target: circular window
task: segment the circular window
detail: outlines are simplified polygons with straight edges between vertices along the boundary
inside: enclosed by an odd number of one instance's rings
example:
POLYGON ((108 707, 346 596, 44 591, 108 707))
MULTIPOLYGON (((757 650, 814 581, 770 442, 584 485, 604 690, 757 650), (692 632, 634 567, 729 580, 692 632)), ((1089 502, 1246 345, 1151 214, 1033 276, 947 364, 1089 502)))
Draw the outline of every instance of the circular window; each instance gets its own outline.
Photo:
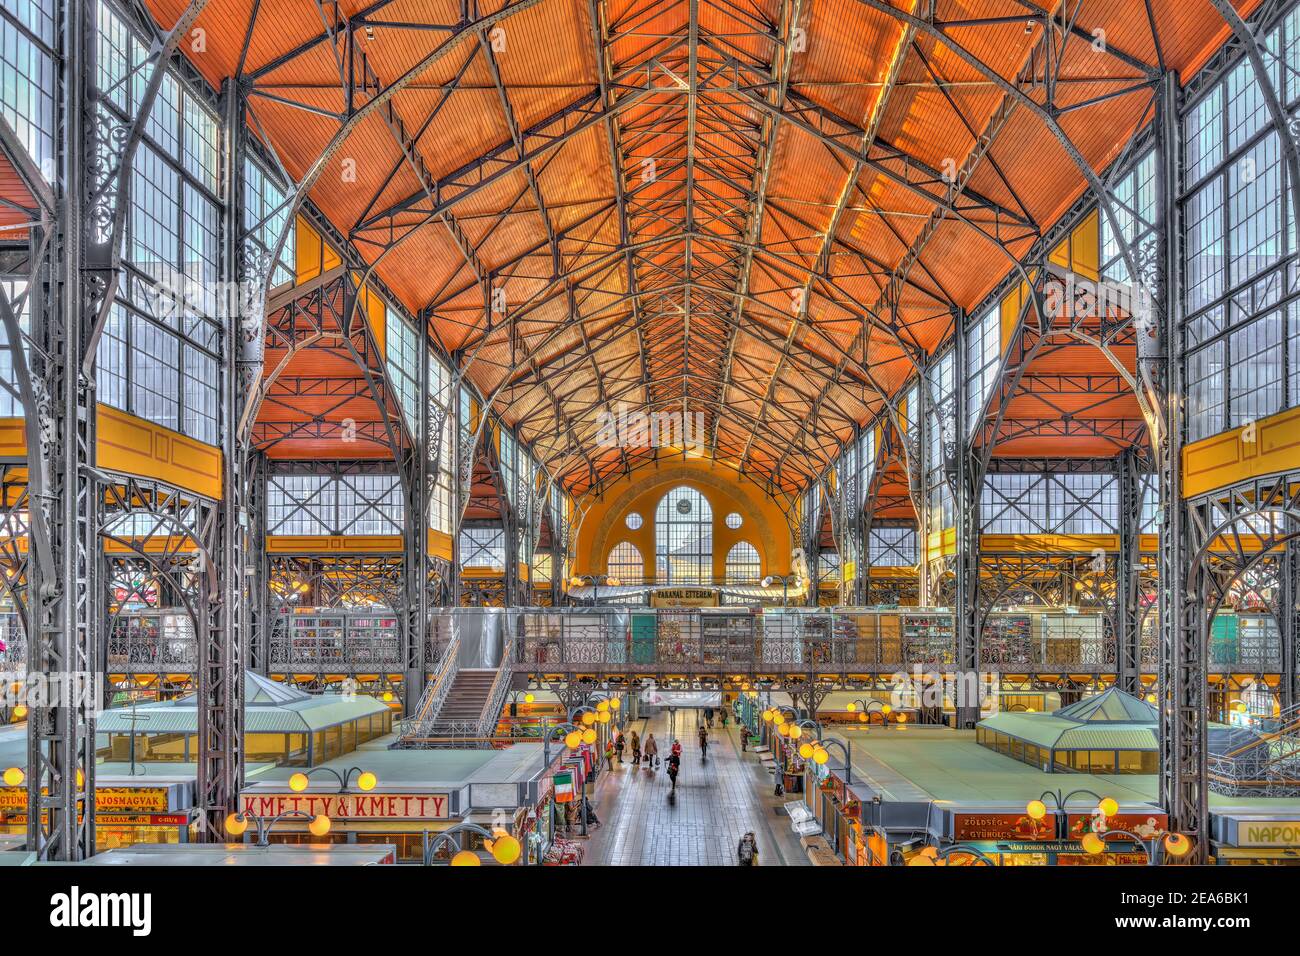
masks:
POLYGON ((743 522, 742 516, 739 513, 733 512, 727 515, 725 519, 725 523, 727 527, 734 530, 740 528, 743 522))
POLYGON ((676 509, 679 514, 686 515, 691 513, 692 507, 691 501, 687 498, 680 498, 676 504, 676 509))
POLYGON ((637 530, 643 525, 643 517, 638 513, 633 512, 628 514, 625 518, 625 524, 628 529, 633 530, 637 530))

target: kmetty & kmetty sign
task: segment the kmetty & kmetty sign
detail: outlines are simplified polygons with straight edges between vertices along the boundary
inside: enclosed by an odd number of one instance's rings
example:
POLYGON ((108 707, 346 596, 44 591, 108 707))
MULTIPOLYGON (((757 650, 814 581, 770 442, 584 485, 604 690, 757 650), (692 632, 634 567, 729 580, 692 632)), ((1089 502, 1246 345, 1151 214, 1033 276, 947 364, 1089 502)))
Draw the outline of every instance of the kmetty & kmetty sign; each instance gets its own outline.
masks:
POLYGON ((380 820, 445 820, 450 816, 449 797, 446 793, 407 794, 362 793, 348 794, 274 793, 254 793, 241 794, 241 812, 269 818, 292 811, 302 811, 313 816, 324 814, 336 822, 351 819, 380 820))

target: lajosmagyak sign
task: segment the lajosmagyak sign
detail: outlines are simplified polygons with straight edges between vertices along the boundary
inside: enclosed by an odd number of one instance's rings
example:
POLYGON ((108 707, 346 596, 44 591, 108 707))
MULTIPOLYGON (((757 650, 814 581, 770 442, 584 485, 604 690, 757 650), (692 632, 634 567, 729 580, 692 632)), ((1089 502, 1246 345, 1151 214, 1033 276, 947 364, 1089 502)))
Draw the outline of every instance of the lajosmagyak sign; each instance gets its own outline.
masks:
MULTIPOLYGON (((96 809, 112 812, 140 813, 163 812, 179 808, 172 806, 167 788, 96 788, 95 796, 96 809)), ((25 812, 27 808, 27 793, 24 788, 0 788, 0 811, 14 811, 25 812)))
POLYGON ((1291 847, 1300 846, 1300 821, 1258 820, 1238 820, 1236 826, 1236 847, 1291 847))
POLYGON ((345 794, 260 793, 242 793, 240 800, 241 811, 268 818, 296 810, 305 812, 314 816, 324 814, 337 823, 348 820, 444 820, 450 818, 450 801, 447 793, 401 794, 367 793, 345 794))

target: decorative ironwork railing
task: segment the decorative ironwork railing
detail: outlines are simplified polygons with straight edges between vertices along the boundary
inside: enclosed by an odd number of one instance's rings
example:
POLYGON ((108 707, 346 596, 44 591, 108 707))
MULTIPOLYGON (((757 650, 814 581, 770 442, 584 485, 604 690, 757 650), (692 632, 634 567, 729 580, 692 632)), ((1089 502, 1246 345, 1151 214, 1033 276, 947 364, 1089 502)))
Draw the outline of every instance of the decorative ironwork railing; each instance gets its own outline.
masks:
POLYGON ((183 608, 120 613, 112 621, 108 638, 106 662, 109 671, 150 673, 171 671, 192 672, 196 668, 197 650, 193 621, 183 608))
MULTIPOLYGON (((858 669, 873 672, 952 667, 957 659, 952 617, 948 612, 922 609, 769 609, 761 613, 740 609, 691 609, 581 608, 524 610, 519 616, 519 639, 513 659, 515 670, 575 669, 647 671, 667 670, 753 672, 790 670, 840 672, 858 669)), ((1115 643, 1099 614, 1063 614, 1056 611, 991 614, 981 636, 981 666, 988 670, 1015 673, 1032 668, 1102 671, 1115 665, 1115 643)))

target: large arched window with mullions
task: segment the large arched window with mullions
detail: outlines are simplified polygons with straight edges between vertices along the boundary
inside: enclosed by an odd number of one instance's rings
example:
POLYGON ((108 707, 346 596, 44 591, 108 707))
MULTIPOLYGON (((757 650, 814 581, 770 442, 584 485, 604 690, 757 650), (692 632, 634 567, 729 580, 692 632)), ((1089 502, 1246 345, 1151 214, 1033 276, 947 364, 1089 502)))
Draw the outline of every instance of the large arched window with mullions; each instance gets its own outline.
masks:
POLYGON ((708 502, 700 492, 688 486, 680 486, 668 492, 660 501, 656 509, 655 522, 656 569, 660 584, 689 585, 706 585, 712 583, 712 510, 708 502))
POLYGON ((740 585, 757 584, 761 575, 760 557, 755 547, 747 541, 740 541, 733 546, 727 554, 725 566, 725 579, 727 584, 740 585))
POLYGON ((617 579, 624 585, 639 585, 643 583, 644 571, 643 560, 640 550, 630 542, 624 541, 614 547, 608 557, 606 571, 608 576, 617 579))

